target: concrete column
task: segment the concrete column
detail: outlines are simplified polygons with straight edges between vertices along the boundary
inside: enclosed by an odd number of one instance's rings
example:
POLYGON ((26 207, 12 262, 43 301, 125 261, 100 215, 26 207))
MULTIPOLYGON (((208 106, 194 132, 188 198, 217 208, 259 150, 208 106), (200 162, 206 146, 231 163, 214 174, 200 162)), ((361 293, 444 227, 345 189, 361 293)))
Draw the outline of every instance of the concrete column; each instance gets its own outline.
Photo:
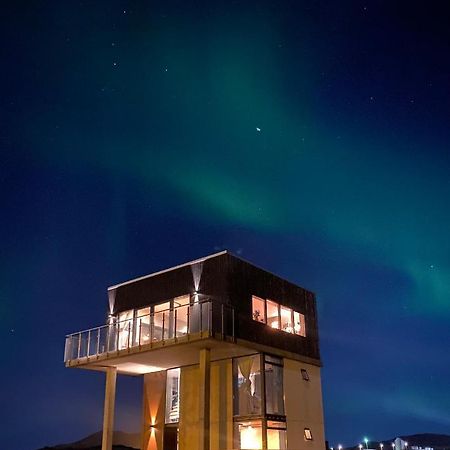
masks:
POLYGON ((106 385, 105 390, 104 413, 103 425, 102 446, 102 450, 112 450, 113 439, 114 417, 114 412, 116 388, 117 368, 115 367, 106 367, 106 385))
POLYGON ((210 349, 205 348, 200 350, 200 365, 199 363, 200 374, 199 405, 200 409, 199 414, 199 424, 200 428, 199 433, 200 437, 199 450, 210 450, 210 349))

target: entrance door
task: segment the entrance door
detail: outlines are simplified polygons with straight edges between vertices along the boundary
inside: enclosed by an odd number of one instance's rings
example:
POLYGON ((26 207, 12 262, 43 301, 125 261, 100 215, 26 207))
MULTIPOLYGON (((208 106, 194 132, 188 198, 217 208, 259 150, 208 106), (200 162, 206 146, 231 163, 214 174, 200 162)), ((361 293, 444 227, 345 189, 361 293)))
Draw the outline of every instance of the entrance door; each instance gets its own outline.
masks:
POLYGON ((168 425, 166 425, 164 429, 163 444, 163 450, 178 450, 178 426, 168 425))

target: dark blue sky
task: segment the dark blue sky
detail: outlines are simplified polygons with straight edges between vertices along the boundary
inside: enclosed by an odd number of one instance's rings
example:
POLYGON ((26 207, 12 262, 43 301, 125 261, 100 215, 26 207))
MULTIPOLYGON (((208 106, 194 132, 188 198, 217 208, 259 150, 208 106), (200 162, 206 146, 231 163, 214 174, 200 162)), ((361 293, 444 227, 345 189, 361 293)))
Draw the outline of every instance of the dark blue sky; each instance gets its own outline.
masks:
MULTIPOLYGON (((64 334, 104 323, 107 305, 106 286, 226 248, 317 293, 320 322, 326 433, 331 444, 356 444, 365 435, 374 440, 418 432, 450 432, 450 328, 449 153, 450 131, 450 8, 447 2, 383 1, 99 1, 47 1, 11 1, 3 7, 1 33, 1 166, 0 336, 4 346, 0 383, 2 448, 21 450, 73 440, 101 428, 104 378, 99 374, 63 369, 64 334)), ((116 428, 128 431, 139 430, 140 379, 120 378, 116 428)))

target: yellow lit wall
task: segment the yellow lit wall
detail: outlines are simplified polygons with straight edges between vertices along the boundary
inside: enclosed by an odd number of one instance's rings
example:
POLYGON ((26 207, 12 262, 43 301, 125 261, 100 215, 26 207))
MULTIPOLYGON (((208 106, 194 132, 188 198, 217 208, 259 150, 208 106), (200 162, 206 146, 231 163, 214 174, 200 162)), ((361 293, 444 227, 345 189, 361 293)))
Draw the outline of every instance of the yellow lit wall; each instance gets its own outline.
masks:
POLYGON ((180 411, 179 434, 179 450, 198 450, 200 441, 199 428, 199 395, 200 375, 199 366, 181 367, 180 380, 180 411))
POLYGON ((288 448, 294 448, 300 450, 323 450, 325 446, 323 414, 320 371, 320 367, 288 359, 284 359, 284 376, 285 408, 287 419, 287 438, 288 448), (312 433, 313 439, 311 442, 304 439, 304 428, 310 428, 312 433), (309 375, 310 380, 306 381, 302 379, 301 369, 306 369, 309 375))
POLYGON ((232 448, 233 436, 233 420, 232 422, 233 408, 232 375, 232 360, 231 359, 211 363, 211 381, 210 404, 210 450, 226 450, 232 448))

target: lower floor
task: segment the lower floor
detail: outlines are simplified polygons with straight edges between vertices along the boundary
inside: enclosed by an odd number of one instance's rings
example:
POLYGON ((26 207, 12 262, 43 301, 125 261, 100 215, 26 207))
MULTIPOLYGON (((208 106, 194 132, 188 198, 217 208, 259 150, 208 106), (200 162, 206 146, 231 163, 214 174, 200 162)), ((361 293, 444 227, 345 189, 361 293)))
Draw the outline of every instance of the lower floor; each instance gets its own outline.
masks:
POLYGON ((323 450, 325 446, 320 373, 320 367, 291 359, 277 357, 262 353, 210 362, 208 350, 204 348, 199 355, 199 364, 179 367, 143 375, 142 450, 229 450, 236 449, 323 450))

